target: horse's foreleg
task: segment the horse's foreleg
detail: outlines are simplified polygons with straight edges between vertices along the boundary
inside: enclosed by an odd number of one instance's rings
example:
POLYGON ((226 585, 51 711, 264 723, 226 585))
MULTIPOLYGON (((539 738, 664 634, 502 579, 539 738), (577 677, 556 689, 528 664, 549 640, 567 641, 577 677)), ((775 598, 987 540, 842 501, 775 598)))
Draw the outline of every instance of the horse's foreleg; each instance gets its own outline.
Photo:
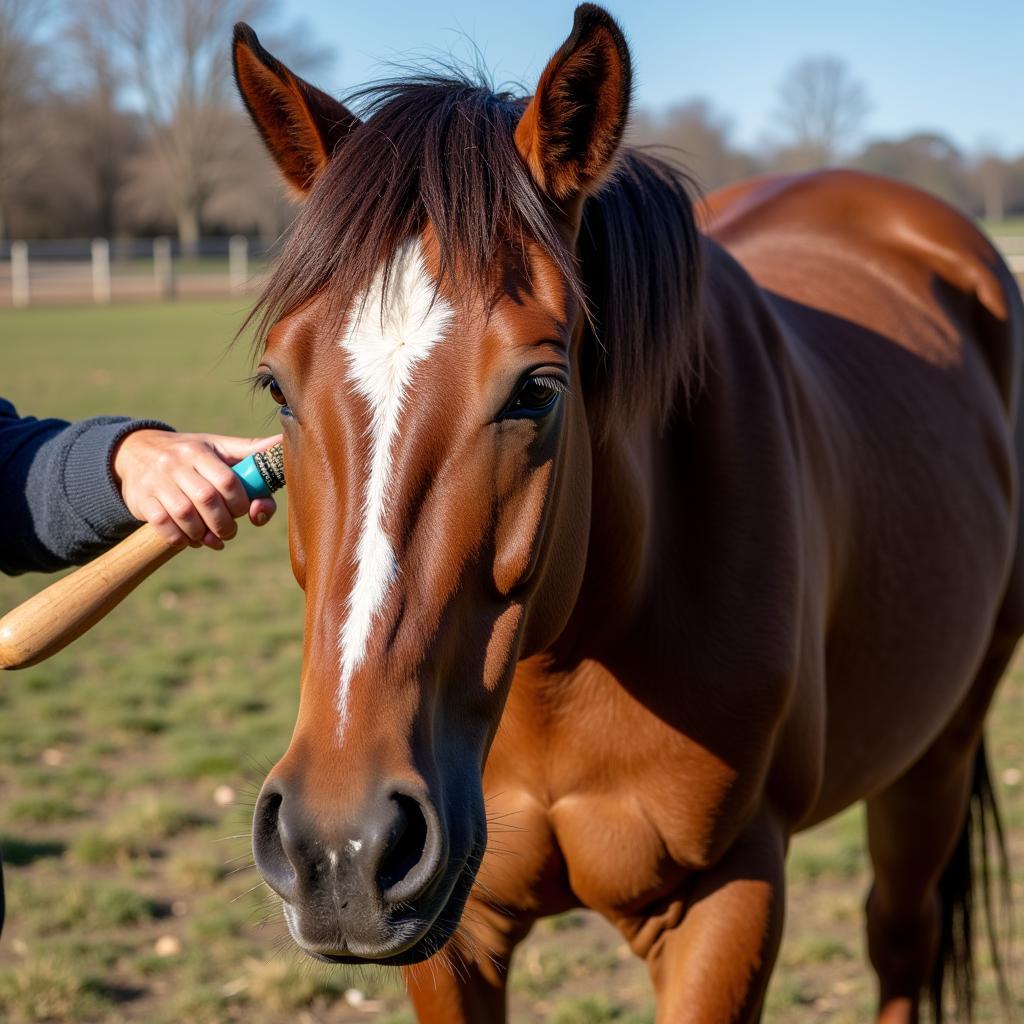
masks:
POLYGON ((645 955, 657 993, 657 1024, 737 1024, 759 1020, 764 996, 781 937, 784 914, 784 865, 788 833, 772 814, 762 813, 715 866, 690 879, 683 897, 686 912, 679 924, 661 933, 645 955))
POLYGON ((482 902, 471 898, 464 913, 459 932, 443 951, 430 960, 404 970, 408 990, 421 1024, 502 1024, 507 1020, 506 999, 507 974, 515 946, 526 936, 532 922, 512 918, 482 902))

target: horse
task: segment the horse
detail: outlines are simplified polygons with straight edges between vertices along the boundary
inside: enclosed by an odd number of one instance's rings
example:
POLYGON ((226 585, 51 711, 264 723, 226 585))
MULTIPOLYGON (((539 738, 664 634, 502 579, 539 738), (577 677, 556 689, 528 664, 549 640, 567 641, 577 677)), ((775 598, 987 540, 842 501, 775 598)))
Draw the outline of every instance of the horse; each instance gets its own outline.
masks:
POLYGON ((971 828, 997 824, 982 732, 992 695, 1024 628, 1024 578, 1017 493, 1024 441, 1018 404, 1024 313, 1016 283, 982 232, 937 199, 893 181, 844 170, 752 180, 697 201, 683 172, 625 141, 632 83, 631 54, 619 25, 603 8, 584 3, 529 98, 497 91, 454 68, 369 85, 342 104, 273 58, 244 23, 234 31, 234 73, 245 106, 302 210, 256 309, 256 381, 279 406, 287 468, 291 565, 306 598, 300 700, 292 739, 263 782, 252 821, 255 861, 301 950, 330 963, 401 965, 420 1022, 503 1022, 512 952, 538 918, 585 906, 608 918, 650 970, 660 1024, 758 1021, 781 937, 790 836, 864 800, 873 882, 866 906, 868 952, 878 980, 878 1021, 905 1024, 970 1003, 971 828))

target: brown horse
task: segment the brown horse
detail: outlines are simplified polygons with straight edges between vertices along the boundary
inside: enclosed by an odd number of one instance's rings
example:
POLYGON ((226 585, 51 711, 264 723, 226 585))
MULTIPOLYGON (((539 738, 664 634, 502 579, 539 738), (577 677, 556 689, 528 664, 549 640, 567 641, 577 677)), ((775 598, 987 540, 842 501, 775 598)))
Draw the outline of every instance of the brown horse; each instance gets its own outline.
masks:
POLYGON ((870 957, 880 980, 880 1021, 914 1022, 929 988, 941 1013, 944 963, 953 965, 960 1012, 969 1000, 970 811, 993 815, 981 730, 994 689, 1024 627, 1024 567, 1016 541, 1020 437, 1015 441, 1024 311, 1014 282, 988 240, 936 199, 892 182, 843 171, 757 181, 714 195, 698 215, 677 172, 622 144, 631 87, 629 50, 615 21, 587 4, 527 100, 454 76, 402 81, 363 90, 351 110, 291 74, 240 25, 233 46, 238 87, 273 156, 306 205, 263 298, 259 378, 282 408, 293 568, 307 598, 300 708, 291 746, 264 782, 254 819, 254 854, 300 948, 326 961, 403 965, 422 1022, 504 1021, 506 972, 515 947, 538 917, 585 905, 607 916, 651 969, 661 1022, 756 1021, 783 929, 785 858, 790 835, 864 799, 875 880, 867 906, 870 957), (515 825, 489 844, 487 820, 515 825))

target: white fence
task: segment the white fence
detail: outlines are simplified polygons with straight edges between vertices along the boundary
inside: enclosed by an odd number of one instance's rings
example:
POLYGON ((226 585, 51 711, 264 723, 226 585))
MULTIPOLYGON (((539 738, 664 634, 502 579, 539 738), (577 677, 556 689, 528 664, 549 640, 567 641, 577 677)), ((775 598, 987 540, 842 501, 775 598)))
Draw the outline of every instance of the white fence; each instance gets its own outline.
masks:
POLYGON ((37 242, 16 241, 0 248, 0 307, 23 308, 30 305, 91 302, 102 304, 118 301, 168 300, 180 297, 243 295, 258 289, 267 272, 268 255, 261 243, 243 236, 203 239, 194 253, 183 253, 170 238, 110 240, 104 238, 37 242))
MULTIPOLYGON (((130 240, 87 239, 66 241, 13 242, 8 246, 0 245, 0 307, 23 308, 31 304, 96 303, 242 295, 258 290, 268 272, 269 254, 259 242, 240 235, 229 238, 203 238, 195 254, 182 254, 172 239, 130 240)), ((995 242, 1024 287, 1024 236, 997 236, 995 242)))

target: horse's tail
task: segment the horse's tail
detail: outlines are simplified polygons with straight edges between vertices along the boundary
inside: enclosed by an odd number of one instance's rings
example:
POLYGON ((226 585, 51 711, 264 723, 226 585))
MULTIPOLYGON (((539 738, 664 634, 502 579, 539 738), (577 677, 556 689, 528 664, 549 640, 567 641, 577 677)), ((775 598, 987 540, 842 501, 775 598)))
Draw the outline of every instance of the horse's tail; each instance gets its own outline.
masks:
POLYGON ((943 1024, 943 992, 949 979, 959 1020, 972 1021, 975 990, 973 947, 975 895, 981 895, 992 961, 1004 1007, 1009 1008, 1010 1000, 1001 951, 1004 946, 998 933, 997 917, 1011 929, 1011 878, 1003 825, 991 779, 985 744, 983 737, 976 752, 969 807, 959 840, 939 882, 941 923, 940 944, 929 992, 935 1021, 943 1024), (989 858, 992 847, 996 850, 998 861, 998 882, 1004 911, 997 915, 993 902, 993 873, 989 858), (974 875, 980 867, 980 878, 974 875))

